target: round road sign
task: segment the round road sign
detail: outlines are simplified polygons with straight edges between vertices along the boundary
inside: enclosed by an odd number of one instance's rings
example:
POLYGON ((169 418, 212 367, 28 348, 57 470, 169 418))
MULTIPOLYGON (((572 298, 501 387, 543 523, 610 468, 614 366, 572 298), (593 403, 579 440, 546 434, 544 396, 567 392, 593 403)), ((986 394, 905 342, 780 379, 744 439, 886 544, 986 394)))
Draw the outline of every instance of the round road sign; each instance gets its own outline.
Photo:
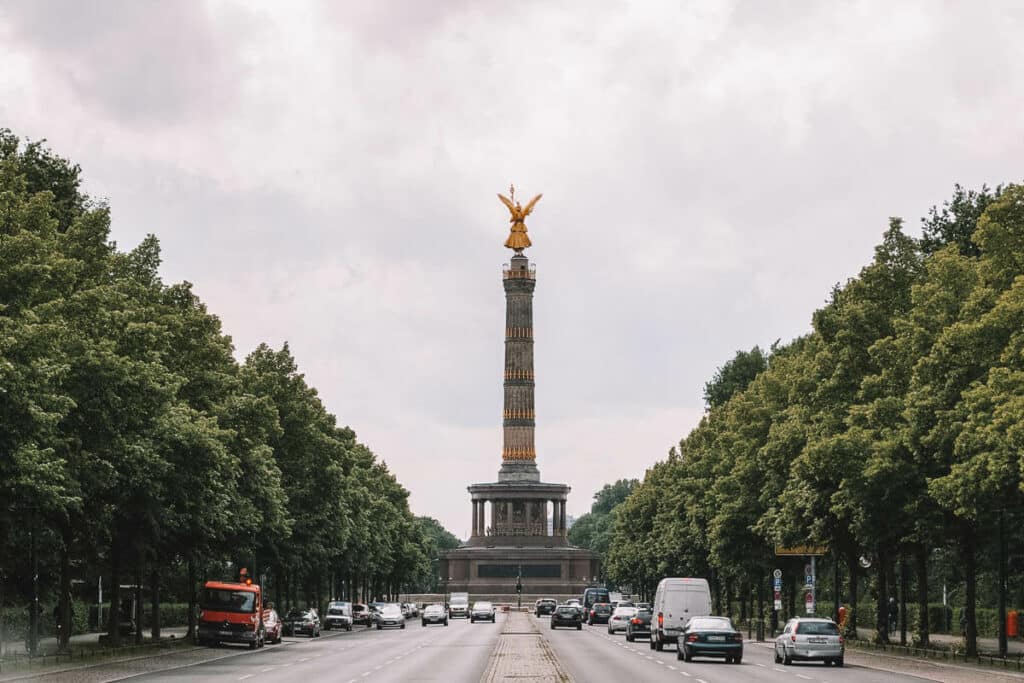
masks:
POLYGON ((782 573, 781 569, 775 569, 773 573, 773 577, 777 579, 781 578, 782 577, 782 573))

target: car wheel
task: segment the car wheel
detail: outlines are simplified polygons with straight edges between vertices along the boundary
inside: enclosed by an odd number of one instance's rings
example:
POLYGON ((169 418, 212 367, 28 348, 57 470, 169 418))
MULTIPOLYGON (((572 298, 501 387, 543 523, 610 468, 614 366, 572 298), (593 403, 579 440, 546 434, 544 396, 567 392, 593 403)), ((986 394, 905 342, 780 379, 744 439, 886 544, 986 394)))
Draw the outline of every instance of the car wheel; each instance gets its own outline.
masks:
POLYGON ((742 663, 742 656, 738 656, 733 658, 733 663, 738 665, 742 663))
POLYGON ((325 624, 324 629, 328 631, 332 630, 331 629, 331 625, 328 623, 329 624, 325 624))
POLYGON ((684 661, 688 663, 692 661, 693 656, 685 646, 680 647, 677 645, 677 652, 680 648, 683 652, 683 657, 684 661))
POLYGON ((792 659, 784 647, 783 652, 783 659, 782 664, 788 666, 792 664, 792 659))
POLYGON ((552 621, 550 625, 550 629, 553 630, 555 630, 556 627, 554 622, 552 621))
POLYGON ((405 629, 406 628, 406 624, 404 623, 402 623, 400 627, 401 629, 405 629))
POLYGON ((422 619, 421 626, 426 627, 427 625, 427 621, 422 619))
POLYGON ((682 660, 684 659, 683 651, 681 648, 677 648, 677 660, 683 661, 682 660))
POLYGON ((774 653, 774 662, 777 664, 782 663, 782 658, 779 654, 778 647, 776 646, 774 653))
POLYGON ((444 626, 446 627, 448 626, 448 622, 447 618, 444 622, 444 626))
POLYGON ((347 632, 351 632, 352 628, 352 626, 350 623, 348 626, 347 624, 346 630, 347 632))
POLYGON ((664 644, 661 640, 660 637, 655 643, 655 649, 658 651, 663 651, 664 649, 664 644))
POLYGON ((254 640, 248 644, 250 650, 254 650, 257 648, 258 644, 256 640, 254 640))
POLYGON ((382 630, 382 625, 378 624, 377 626, 377 630, 382 630))
POLYGON ((582 630, 582 624, 577 624, 576 628, 578 629, 576 630, 582 630))
POLYGON ((655 649, 655 642, 652 634, 650 638, 649 643, 649 647, 652 651, 653 650, 655 649))
POLYGON ((842 656, 835 660, 834 659, 835 666, 839 667, 843 667, 844 665, 844 659, 842 656))

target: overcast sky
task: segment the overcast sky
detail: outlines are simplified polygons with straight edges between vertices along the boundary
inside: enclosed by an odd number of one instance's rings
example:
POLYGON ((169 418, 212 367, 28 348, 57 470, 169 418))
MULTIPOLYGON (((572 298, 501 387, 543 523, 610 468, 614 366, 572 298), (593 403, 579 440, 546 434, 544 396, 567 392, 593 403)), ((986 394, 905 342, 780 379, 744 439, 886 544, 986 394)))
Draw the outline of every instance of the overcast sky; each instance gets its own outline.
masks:
POLYGON ((973 187, 1021 179, 1024 154, 1024 12, 1017 2, 573 2, 245 2, 0 0, 0 124, 23 136, 48 138, 55 151, 82 164, 88 192, 112 204, 114 238, 126 250, 154 232, 163 244, 165 281, 189 280, 234 339, 240 360, 259 343, 290 344, 303 372, 331 410, 387 463, 411 492, 411 506, 465 538, 472 520, 466 485, 495 479, 500 464, 504 310, 501 277, 508 213, 494 195, 514 182, 522 195, 545 194, 527 225, 534 243, 538 463, 544 480, 570 484, 569 513, 583 514, 601 484, 642 473, 695 425, 703 411, 702 385, 735 351, 802 335, 832 286, 867 264, 890 216, 903 216, 914 233, 927 208, 949 197, 955 181, 973 187))

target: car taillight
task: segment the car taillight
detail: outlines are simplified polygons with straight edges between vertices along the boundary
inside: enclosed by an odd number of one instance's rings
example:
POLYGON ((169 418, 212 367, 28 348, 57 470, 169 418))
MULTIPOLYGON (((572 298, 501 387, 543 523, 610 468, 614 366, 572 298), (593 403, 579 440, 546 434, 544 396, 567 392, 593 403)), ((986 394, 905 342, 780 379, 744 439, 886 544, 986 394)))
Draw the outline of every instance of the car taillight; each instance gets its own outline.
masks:
POLYGON ((698 635, 696 634, 690 634, 687 638, 687 642, 696 642, 698 639, 698 635))
POLYGON ((591 610, 590 612, 590 616, 595 616, 596 612, 595 610, 591 610))
POLYGON ((844 639, 843 636, 840 635, 839 638, 839 643, 842 644, 844 643, 844 639))
POLYGON ((637 625, 641 623, 641 620, 638 618, 634 618, 630 620, 632 624, 637 625))
POLYGON ((792 642, 796 642, 796 635, 794 634, 792 635, 791 636, 791 640, 792 642))
POLYGON ((733 635, 733 640, 736 642, 743 642, 743 637, 741 633, 736 633, 734 634, 733 635))
POLYGON ((659 613, 657 618, 658 620, 658 625, 659 627, 663 627, 664 619, 663 613, 659 613))

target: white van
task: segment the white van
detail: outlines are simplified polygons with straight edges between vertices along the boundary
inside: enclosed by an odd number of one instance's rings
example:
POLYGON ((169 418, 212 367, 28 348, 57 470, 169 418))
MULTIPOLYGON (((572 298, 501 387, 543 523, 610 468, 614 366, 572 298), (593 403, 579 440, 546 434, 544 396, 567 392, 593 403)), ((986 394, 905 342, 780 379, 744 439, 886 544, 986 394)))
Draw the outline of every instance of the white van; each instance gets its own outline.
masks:
POLYGON ((691 618, 711 615, 711 598, 708 580, 700 578, 664 578, 659 582, 654 599, 651 629, 650 648, 662 651, 665 643, 677 643, 679 635, 691 618))

